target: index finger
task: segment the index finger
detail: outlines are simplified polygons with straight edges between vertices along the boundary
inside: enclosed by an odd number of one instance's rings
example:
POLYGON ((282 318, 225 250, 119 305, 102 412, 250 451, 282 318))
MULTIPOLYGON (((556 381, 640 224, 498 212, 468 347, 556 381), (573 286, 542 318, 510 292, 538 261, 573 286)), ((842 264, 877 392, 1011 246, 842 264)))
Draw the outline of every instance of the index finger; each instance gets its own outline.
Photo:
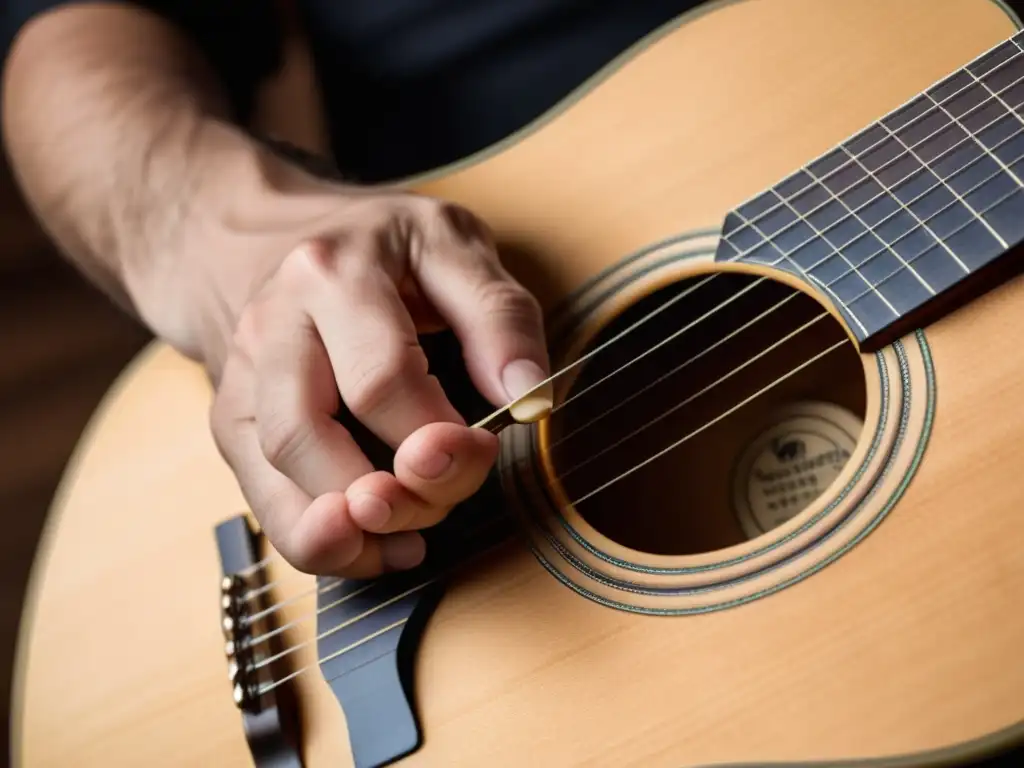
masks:
POLYGON ((392 448, 396 448, 411 434, 426 424, 437 422, 466 423, 448 399, 439 381, 428 369, 428 360, 419 342, 415 325, 381 254, 371 251, 377 245, 369 238, 340 244, 323 240, 311 242, 306 255, 314 265, 316 280, 305 305, 324 344, 342 400, 356 418, 392 448))
MULTIPOLYGON (((451 326, 462 343, 466 365, 477 389, 496 406, 505 405, 524 396, 547 379, 550 367, 541 309, 535 297, 507 271, 501 262, 494 241, 487 226, 470 212, 456 205, 425 198, 408 202, 423 234, 409 256, 418 281, 427 297, 451 326)), ((538 413, 551 406, 551 390, 548 386, 531 397, 537 401, 538 413)))

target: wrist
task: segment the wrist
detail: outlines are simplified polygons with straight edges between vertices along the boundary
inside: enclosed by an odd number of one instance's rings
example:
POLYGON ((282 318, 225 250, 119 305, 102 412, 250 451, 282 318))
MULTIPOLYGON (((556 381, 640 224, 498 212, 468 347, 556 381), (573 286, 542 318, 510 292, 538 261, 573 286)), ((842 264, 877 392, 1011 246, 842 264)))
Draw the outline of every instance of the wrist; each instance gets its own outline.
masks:
POLYGON ((162 232, 143 243, 143 259, 126 252, 122 259, 124 279, 145 323, 180 351, 216 369, 242 309, 276 269, 278 264, 332 210, 337 210, 341 184, 313 174, 230 123, 203 116, 183 128, 177 140, 188 152, 180 153, 182 178, 175 183, 187 197, 167 206, 166 217, 159 222, 162 232))

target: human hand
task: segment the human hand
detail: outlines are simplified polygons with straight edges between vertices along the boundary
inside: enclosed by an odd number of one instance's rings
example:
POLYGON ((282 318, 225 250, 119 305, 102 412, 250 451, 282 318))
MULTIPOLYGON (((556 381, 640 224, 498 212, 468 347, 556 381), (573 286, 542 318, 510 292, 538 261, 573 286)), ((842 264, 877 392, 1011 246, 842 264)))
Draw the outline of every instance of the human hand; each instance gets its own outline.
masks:
POLYGON ((468 428, 428 368, 416 334, 450 327, 460 341, 468 372, 477 389, 495 406, 503 406, 539 384, 549 374, 541 314, 536 300, 503 269, 486 226, 464 208, 411 194, 362 195, 338 201, 332 220, 279 259, 276 269, 267 269, 266 259, 251 258, 252 271, 269 275, 241 308, 233 335, 222 344, 224 359, 212 366, 218 373, 210 423, 216 442, 268 538, 285 559, 302 571, 362 578, 417 565, 424 555, 424 541, 417 531, 440 522, 451 508, 479 489, 496 457, 497 437, 483 430, 468 428), (342 405, 396 453, 393 472, 377 471, 349 433, 334 417, 342 405))
POLYGON ((413 531, 438 520, 480 484, 496 452, 495 438, 466 427, 427 368, 415 334, 449 323, 460 340, 473 383, 497 407, 537 382, 547 365, 537 303, 502 269, 484 226, 466 211, 420 196, 370 190, 323 178, 337 175, 236 125, 226 91, 200 50, 178 26, 140 8, 64 7, 25 26, 4 67, 3 141, 21 189, 59 248, 88 278, 172 347, 205 365, 216 390, 210 421, 216 442, 273 545, 300 570, 363 576, 415 563, 424 543, 413 531), (333 418, 343 402, 365 426, 398 451, 393 473, 376 473, 352 438, 333 418))

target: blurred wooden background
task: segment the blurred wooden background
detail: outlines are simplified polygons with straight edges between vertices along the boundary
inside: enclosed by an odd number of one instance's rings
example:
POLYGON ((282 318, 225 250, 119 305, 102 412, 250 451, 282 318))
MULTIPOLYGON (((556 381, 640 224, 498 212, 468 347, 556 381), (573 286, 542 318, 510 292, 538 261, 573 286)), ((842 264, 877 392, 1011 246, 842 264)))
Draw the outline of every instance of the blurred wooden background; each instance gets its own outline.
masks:
POLYGON ((0 508, 3 530, 0 540, 0 704, 4 725, 0 739, 0 766, 9 760, 10 691, 13 656, 26 585, 36 545, 55 486, 80 434, 104 392, 138 349, 148 340, 148 335, 90 286, 58 256, 25 207, 6 165, 0 165, 0 508))

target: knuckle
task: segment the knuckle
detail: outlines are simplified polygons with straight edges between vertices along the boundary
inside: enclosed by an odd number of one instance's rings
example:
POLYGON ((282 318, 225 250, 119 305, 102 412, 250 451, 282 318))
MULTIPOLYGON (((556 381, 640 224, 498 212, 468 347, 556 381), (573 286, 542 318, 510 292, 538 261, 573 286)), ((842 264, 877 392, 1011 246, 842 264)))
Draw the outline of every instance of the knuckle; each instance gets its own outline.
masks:
POLYGON ((234 466, 231 436, 233 432, 234 419, 229 406, 225 405, 228 399, 221 397, 215 397, 209 412, 209 428, 215 446, 222 459, 230 466, 234 466))
POLYGON ((228 447, 226 441, 231 432, 231 427, 234 421, 234 410, 231 398, 218 392, 214 397, 209 412, 209 426, 218 450, 224 455, 228 447))
POLYGON ((338 253, 342 244, 338 238, 315 237, 304 241, 288 253, 282 261, 278 269, 278 276, 283 283, 294 289, 301 290, 322 285, 324 280, 336 274, 338 265, 338 253))
POLYGON ((231 344, 234 353, 240 353, 249 359, 253 359, 259 347, 262 324, 261 319, 262 312, 259 304, 252 302, 244 307, 240 314, 232 335, 231 344))
POLYGON ((429 196, 416 197, 412 210, 419 225, 417 229, 421 231, 425 240, 432 244, 453 241, 462 245, 483 244, 489 248, 493 247, 493 235, 485 222, 468 208, 453 202, 429 196))
POLYGON ((457 204, 448 202, 438 202, 437 214, 460 240, 466 243, 478 242, 490 245, 493 240, 492 233, 484 221, 467 208, 457 204))
POLYGON ((360 228, 361 237, 355 250, 363 260, 369 258, 375 261, 393 276, 400 274, 404 267, 407 255, 414 247, 415 240, 418 236, 418 230, 406 206, 385 201, 377 204, 361 219, 360 228))
POLYGON ((521 285, 510 279, 487 280, 479 286, 479 301, 484 312, 505 317, 509 317, 534 324, 540 319, 540 307, 536 298, 521 285))
POLYGON ((413 207, 417 216, 425 222, 436 224, 449 224, 451 219, 447 209, 459 207, 453 204, 435 197, 427 196, 417 196, 413 203, 413 207))
POLYGON ((282 471, 293 463, 296 457, 302 455, 312 437, 311 430, 306 427, 303 420, 296 414, 275 413, 257 422, 257 435, 261 452, 272 466, 282 471))
POLYGON ((208 423, 217 450, 229 465, 234 466, 236 458, 236 446, 241 425, 252 416, 247 409, 247 401, 245 394, 244 370, 241 362, 236 354, 231 354, 226 362, 222 379, 214 394, 208 413, 208 423))
POLYGON ((416 343, 401 344, 394 343, 382 345, 361 358, 343 395, 346 405, 359 420, 368 417, 388 402, 401 387, 408 376, 425 372, 425 357, 416 343))

